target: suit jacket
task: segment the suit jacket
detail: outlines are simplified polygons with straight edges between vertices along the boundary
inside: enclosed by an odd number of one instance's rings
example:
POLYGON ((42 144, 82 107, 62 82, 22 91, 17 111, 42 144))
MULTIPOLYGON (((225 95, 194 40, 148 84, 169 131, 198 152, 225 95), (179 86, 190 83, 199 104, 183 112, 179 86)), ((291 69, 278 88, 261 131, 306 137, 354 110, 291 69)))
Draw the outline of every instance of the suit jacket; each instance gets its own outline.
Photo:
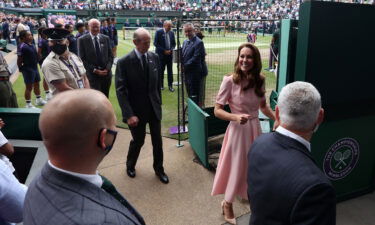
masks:
POLYGON ((248 193, 252 215, 249 224, 256 225, 270 224, 275 225, 289 225, 293 224, 314 225, 334 225, 336 220, 336 198, 334 188, 327 178, 317 166, 307 148, 301 143, 296 140, 276 132, 260 136, 252 145, 248 158, 248 193))
POLYGON ((50 167, 47 163, 42 170, 40 175, 33 180, 28 189, 24 205, 24 225, 45 225, 49 224, 58 225, 78 224, 82 225, 87 224, 121 224, 125 225, 134 224, 139 225, 144 223, 143 219, 133 207, 128 202, 128 207, 126 207, 113 197, 102 189, 89 182, 74 176, 60 172, 50 167))
POLYGON ((166 50, 172 50, 174 49, 176 45, 175 38, 173 31, 169 31, 168 34, 164 33, 164 29, 159 29, 155 32, 154 45, 156 48, 156 52, 159 56, 159 57, 164 55, 164 51, 166 50), (170 35, 169 36, 170 44, 170 48, 168 49, 166 47, 166 35, 170 35))
POLYGON ((5 34, 5 36, 9 34, 10 33, 9 29, 9 25, 8 22, 4 22, 2 25, 2 31, 4 36, 5 34))
MULTIPOLYGON (((81 36, 78 40, 78 54, 83 62, 88 77, 99 76, 93 73, 94 69, 98 67, 95 47, 92 40, 90 33, 81 36)), ((99 34, 99 42, 101 50, 102 55, 102 59, 105 64, 105 67, 109 72, 108 76, 112 76, 111 70, 113 62, 113 56, 109 37, 103 34, 99 34)))
POLYGON ((161 87, 159 74, 160 64, 158 55, 152 52, 147 52, 148 68, 149 68, 148 75, 148 83, 143 70, 142 65, 134 50, 119 60, 118 60, 116 69, 115 80, 116 90, 117 96, 122 113, 124 123, 131 117, 136 116, 141 120, 147 117, 146 113, 150 107, 150 103, 157 119, 161 121, 161 87))
POLYGON ((183 42, 182 51, 182 66, 183 64, 185 74, 195 74, 202 77, 207 75, 207 69, 205 61, 205 49, 204 44, 201 39, 200 39, 196 36, 190 40, 186 40, 183 42))

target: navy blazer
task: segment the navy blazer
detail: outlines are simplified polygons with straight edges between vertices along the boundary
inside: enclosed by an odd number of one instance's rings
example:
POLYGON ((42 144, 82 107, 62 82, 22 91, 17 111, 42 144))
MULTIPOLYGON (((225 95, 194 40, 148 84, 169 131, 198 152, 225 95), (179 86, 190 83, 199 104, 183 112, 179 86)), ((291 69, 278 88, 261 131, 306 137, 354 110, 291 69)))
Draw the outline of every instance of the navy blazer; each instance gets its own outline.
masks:
POLYGON ((315 163, 308 149, 301 143, 296 140, 276 132, 260 136, 253 144, 248 155, 248 194, 251 210, 251 214, 250 225, 262 225, 266 224, 279 225, 303 224, 304 225, 334 225, 336 222, 336 198, 334 189, 331 183, 315 163))
POLYGON ((205 49, 203 41, 196 36, 195 36, 191 39, 193 40, 188 40, 188 39, 183 42, 182 51, 182 64, 184 68, 185 74, 194 73, 198 73, 202 75, 203 76, 207 75, 207 70, 205 60, 205 49))
POLYGON ((155 51, 159 56, 164 55, 164 51, 166 50, 172 50, 174 49, 176 45, 174 32, 172 30, 168 32, 169 37, 170 41, 170 48, 168 49, 166 47, 166 34, 164 31, 164 29, 159 29, 155 32, 154 45, 156 47, 156 51, 155 51))

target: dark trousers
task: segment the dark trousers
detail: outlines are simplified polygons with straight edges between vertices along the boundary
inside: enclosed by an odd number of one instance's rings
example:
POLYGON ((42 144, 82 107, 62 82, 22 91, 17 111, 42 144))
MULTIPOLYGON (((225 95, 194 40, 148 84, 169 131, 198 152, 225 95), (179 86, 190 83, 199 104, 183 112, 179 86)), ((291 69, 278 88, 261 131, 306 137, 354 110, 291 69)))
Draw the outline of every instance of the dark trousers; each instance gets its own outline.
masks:
POLYGON ((185 76, 185 78, 186 90, 189 97, 190 98, 198 105, 200 105, 201 96, 202 86, 201 84, 202 80, 201 76, 199 72, 193 73, 187 73, 186 71, 185 76))
POLYGON ((139 124, 135 127, 129 127, 132 135, 132 139, 130 143, 127 158, 127 163, 126 161, 127 168, 135 168, 140 152, 141 148, 144 143, 146 132, 146 124, 148 123, 150 128, 151 138, 153 149, 153 156, 154 160, 153 167, 156 172, 164 172, 163 163, 163 153, 161 131, 161 121, 157 119, 151 108, 151 112, 149 118, 143 119, 145 118, 139 118, 139 124))
POLYGON ((169 87, 172 86, 173 80, 173 73, 172 66, 173 64, 172 59, 172 55, 167 55, 169 56, 163 55, 159 55, 160 60, 160 64, 161 68, 160 71, 161 82, 161 86, 164 87, 164 75, 165 67, 167 67, 168 81, 168 85, 169 87))
POLYGON ((112 76, 105 76, 101 77, 101 76, 94 75, 89 77, 89 81, 90 85, 91 88, 102 92, 108 99, 109 96, 109 92, 111 84, 112 78, 112 76))

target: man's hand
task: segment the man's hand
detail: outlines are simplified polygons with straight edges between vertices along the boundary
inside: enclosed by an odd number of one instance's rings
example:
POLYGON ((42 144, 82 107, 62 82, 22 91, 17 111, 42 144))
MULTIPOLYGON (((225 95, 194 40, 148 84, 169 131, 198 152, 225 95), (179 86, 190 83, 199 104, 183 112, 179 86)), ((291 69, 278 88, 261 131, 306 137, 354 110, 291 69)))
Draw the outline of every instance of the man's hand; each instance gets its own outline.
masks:
POLYGON ((164 54, 167 55, 171 55, 172 53, 172 51, 170 50, 164 50, 164 54))
POLYGON ((107 76, 108 74, 108 70, 106 69, 102 70, 96 69, 95 68, 94 73, 100 76, 107 76))
POLYGON ((127 124, 131 127, 136 127, 138 124, 139 120, 137 116, 133 116, 131 117, 127 120, 127 124))

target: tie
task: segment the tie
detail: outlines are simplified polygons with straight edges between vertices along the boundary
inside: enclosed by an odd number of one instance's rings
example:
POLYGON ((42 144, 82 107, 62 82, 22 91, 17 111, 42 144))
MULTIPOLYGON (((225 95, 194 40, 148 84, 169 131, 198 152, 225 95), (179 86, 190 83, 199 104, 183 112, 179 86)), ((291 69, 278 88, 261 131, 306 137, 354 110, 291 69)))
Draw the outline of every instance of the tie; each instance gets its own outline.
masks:
POLYGON ((170 50, 170 41, 169 32, 166 32, 165 35, 166 39, 165 37, 166 43, 166 49, 169 50, 170 50))
POLYGON ((136 217, 141 224, 144 224, 143 218, 141 217, 127 201, 116 189, 112 183, 108 179, 103 176, 101 176, 103 183, 101 187, 102 189, 112 196, 121 203, 124 207, 128 209, 130 213, 136 217))
POLYGON ((99 42, 97 36, 95 36, 94 39, 95 44, 96 56, 98 66, 102 67, 103 65, 102 61, 102 57, 99 45, 99 42))
POLYGON ((143 71, 147 81, 148 82, 149 75, 148 70, 148 63, 146 59, 146 55, 144 53, 142 56, 142 61, 143 71))
POLYGON ((185 45, 183 49, 183 57, 186 53, 187 49, 190 44, 190 40, 188 40, 185 45))

